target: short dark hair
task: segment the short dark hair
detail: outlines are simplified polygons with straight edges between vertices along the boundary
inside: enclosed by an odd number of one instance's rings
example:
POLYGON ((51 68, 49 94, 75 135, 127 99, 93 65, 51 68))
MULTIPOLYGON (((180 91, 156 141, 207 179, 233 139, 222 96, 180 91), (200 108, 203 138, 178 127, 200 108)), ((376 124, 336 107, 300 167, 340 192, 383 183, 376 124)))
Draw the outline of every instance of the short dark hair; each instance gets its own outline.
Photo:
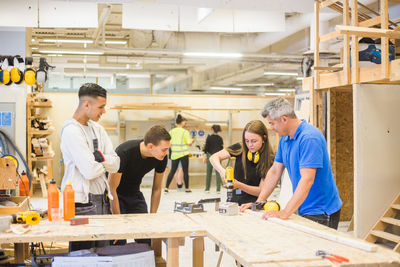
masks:
POLYGON ((99 85, 94 83, 85 83, 80 87, 79 92, 78 94, 79 98, 86 96, 93 97, 95 98, 100 97, 107 98, 107 93, 106 89, 105 89, 99 85))
POLYGON ((211 127, 214 132, 217 133, 222 131, 220 125, 216 124, 213 124, 215 125, 211 125, 213 126, 211 127))
POLYGON ((176 118, 176 124, 179 124, 184 121, 187 121, 187 119, 180 114, 178 114, 176 118))
POLYGON ((171 139, 171 137, 167 130, 162 126, 158 125, 152 127, 145 133, 144 140, 144 144, 146 145, 150 143, 151 143, 156 146, 163 140, 166 141, 170 141, 171 139))

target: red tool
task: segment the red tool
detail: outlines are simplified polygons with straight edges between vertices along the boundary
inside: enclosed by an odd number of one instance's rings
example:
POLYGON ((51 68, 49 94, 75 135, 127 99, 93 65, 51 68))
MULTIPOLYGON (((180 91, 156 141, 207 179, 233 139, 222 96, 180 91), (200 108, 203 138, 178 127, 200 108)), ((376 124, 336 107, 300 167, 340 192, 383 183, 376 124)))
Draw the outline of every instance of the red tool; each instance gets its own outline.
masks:
POLYGON ((316 253, 316 256, 320 256, 325 259, 325 258, 333 262, 341 263, 344 262, 349 262, 349 259, 348 259, 344 257, 327 252, 322 250, 318 250, 316 253))

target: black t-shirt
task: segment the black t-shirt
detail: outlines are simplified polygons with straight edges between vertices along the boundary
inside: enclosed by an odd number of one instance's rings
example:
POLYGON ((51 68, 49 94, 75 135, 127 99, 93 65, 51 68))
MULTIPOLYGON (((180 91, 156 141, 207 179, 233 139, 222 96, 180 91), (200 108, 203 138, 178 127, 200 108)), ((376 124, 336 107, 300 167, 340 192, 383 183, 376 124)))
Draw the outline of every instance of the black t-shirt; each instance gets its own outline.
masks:
POLYGON ((222 137, 217 134, 210 134, 212 135, 208 135, 206 141, 204 149, 204 152, 207 153, 211 154, 211 155, 223 149, 223 141, 222 137))
MULTIPOLYGON (((229 154, 233 157, 236 157, 234 171, 234 178, 240 182, 252 186, 259 186, 261 177, 257 170, 257 164, 251 162, 246 158, 246 179, 244 179, 244 174, 242 162, 242 158, 243 154, 236 155, 229 154)), ((259 197, 248 194, 242 190, 239 195, 238 189, 234 191, 233 201, 239 203, 239 205, 249 202, 255 202, 259 197)), ((229 148, 233 150, 237 150, 241 148, 241 143, 237 143, 230 146, 229 148)))
POLYGON ((163 173, 166 167, 167 163, 167 156, 161 161, 153 157, 146 158, 142 158, 140 151, 140 143, 144 140, 131 140, 125 142, 121 144, 116 148, 116 152, 120 158, 120 167, 117 173, 122 173, 121 181, 117 189, 117 193, 123 195, 128 196, 140 191, 140 185, 145 174, 146 174, 153 169, 158 173, 163 173))

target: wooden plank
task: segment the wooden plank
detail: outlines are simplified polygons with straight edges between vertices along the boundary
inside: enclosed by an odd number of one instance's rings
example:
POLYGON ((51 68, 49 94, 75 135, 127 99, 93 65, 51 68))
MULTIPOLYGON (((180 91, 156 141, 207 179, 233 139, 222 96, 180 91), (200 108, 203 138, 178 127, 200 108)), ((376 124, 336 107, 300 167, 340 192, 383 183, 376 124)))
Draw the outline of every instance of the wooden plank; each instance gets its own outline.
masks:
POLYGON ((203 237, 193 238, 193 250, 192 254, 193 256, 193 267, 203 267, 204 265, 204 239, 203 237))
POLYGON ((327 34, 320 36, 320 42, 325 42, 339 37, 343 34, 341 34, 335 31, 333 32, 331 32, 327 34))
POLYGON ((27 256, 26 251, 26 246, 30 246, 29 245, 28 243, 15 243, 14 246, 15 253, 14 255, 15 259, 15 263, 23 264, 27 256))
POLYGON ((377 17, 374 17, 370 19, 363 21, 359 22, 359 26, 362 27, 368 27, 368 28, 373 26, 378 25, 381 23, 381 17, 379 16, 375 16, 377 17))
POLYGON ((321 70, 336 71, 340 71, 344 69, 341 67, 330 67, 318 66, 314 66, 313 69, 316 70, 321 70))
POLYGON ((16 166, 13 160, 9 158, 0 158, 0 188, 6 190, 11 189, 15 189, 18 178, 17 173, 16 166))
POLYGON ((400 236, 396 235, 386 232, 377 230, 373 230, 372 232, 371 230, 371 234, 376 236, 393 242, 398 243, 400 242, 400 236))
POLYGON ((320 3, 320 9, 322 9, 331 5, 334 4, 340 0, 326 0, 320 3))
POLYGON ((45 179, 44 174, 40 173, 39 176, 40 183, 41 187, 42 195, 43 198, 47 198, 47 188, 45 179))
MULTIPOLYGON (((200 213, 186 215, 190 218, 207 229, 208 237, 218 245, 223 252, 229 254, 242 265, 247 266, 329 266, 330 262, 316 257, 315 253, 317 249, 322 248, 326 250, 350 259, 350 263, 346 263, 346 266, 356 266, 383 265, 388 263, 395 264, 400 261, 400 255, 394 252, 375 245, 377 252, 369 252, 354 248, 349 246, 325 239, 291 228, 286 227, 268 220, 263 220, 257 216, 246 212, 235 216, 222 216, 217 213, 200 213)), ((293 215, 288 221, 298 224, 302 226, 339 236, 351 239, 353 238, 344 233, 339 232, 301 217, 293 215)), ((359 239, 353 239, 356 241, 371 245, 359 239)))
POLYGON ((161 239, 153 238, 151 241, 151 247, 154 251, 155 256, 158 257, 162 256, 162 241, 161 239))
MULTIPOLYGON (((315 43, 314 50, 314 66, 318 66, 320 65, 319 48, 319 41, 320 43, 319 36, 319 4, 316 0, 314 3, 314 39, 315 43)), ((314 79, 314 84, 313 88, 319 88, 319 72, 320 71, 316 70, 314 72, 315 81, 314 79)))
POLYGON ((43 219, 40 224, 35 226, 31 231, 23 235, 19 235, 12 233, 0 233, 0 240, 5 243, 45 242, 68 241, 101 240, 130 239, 184 237, 191 236, 205 236, 206 232, 204 228, 194 223, 184 215, 180 213, 157 213, 153 214, 133 214, 111 215, 97 215, 85 216, 89 218, 89 225, 70 226, 69 222, 65 221, 55 224, 43 219))
POLYGON ((390 206, 394 209, 400 210, 400 204, 393 204, 390 206))
MULTIPOLYGON (((324 231, 320 229, 316 229, 315 227, 311 227, 308 225, 301 224, 297 222, 290 220, 284 220, 277 218, 269 218, 268 221, 293 229, 319 237, 355 248, 369 252, 377 251, 377 246, 366 242, 362 240, 358 240, 350 237, 349 236, 339 235, 335 232, 329 231, 324 231)), ((254 212, 248 211, 258 216, 263 214, 259 212, 254 212)))
MULTIPOLYGON (((381 68, 382 74, 385 78, 389 78, 390 73, 389 68, 390 67, 389 62, 389 38, 387 37, 382 37, 381 40, 381 68)), ((381 21, 381 29, 383 30, 387 30, 388 28, 388 0, 380 0, 381 21)), ((392 31, 395 32, 397 31, 392 31)))
MULTIPOLYGON (((347 84, 351 83, 351 79, 350 58, 350 36, 348 35, 344 35, 343 38, 344 38, 343 53, 343 66, 345 82, 347 84)), ((349 25, 350 21, 349 6, 349 0, 343 0, 343 23, 345 26, 349 25)))
POLYGON ((178 267, 179 265, 179 240, 176 238, 168 238, 167 245, 167 267, 178 267))
POLYGON ((358 36, 359 37, 363 37, 378 38, 385 37, 395 39, 400 39, 400 32, 392 30, 386 29, 369 28, 365 27, 349 26, 340 25, 336 25, 335 28, 336 31, 341 34, 352 35, 358 36))
MULTIPOLYGON (((359 49, 358 38, 356 35, 352 35, 351 40, 352 38, 351 49, 351 64, 352 68, 351 83, 355 84, 360 82, 360 78, 359 59, 359 49)), ((344 27, 356 27, 359 25, 358 14, 358 1, 356 0, 351 0, 351 17, 353 26, 341 26, 344 27)))
POLYGON ((388 217, 382 217, 381 220, 382 221, 389 224, 397 226, 400 226, 400 220, 388 217))
POLYGON ((305 77, 302 82, 302 90, 305 91, 311 91, 313 87, 314 77, 305 77))

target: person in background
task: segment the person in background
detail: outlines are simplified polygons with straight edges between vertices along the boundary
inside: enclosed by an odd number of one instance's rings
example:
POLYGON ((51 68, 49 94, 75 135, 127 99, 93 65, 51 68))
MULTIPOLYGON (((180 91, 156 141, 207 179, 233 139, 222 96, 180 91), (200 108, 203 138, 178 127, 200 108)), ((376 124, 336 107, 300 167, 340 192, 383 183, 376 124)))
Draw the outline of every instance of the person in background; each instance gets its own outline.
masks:
POLYGON ((189 193, 192 192, 189 187, 189 157, 188 146, 192 145, 195 139, 191 138, 189 131, 184 128, 186 124, 187 120, 178 113, 176 120, 176 127, 170 130, 169 133, 171 136, 171 159, 172 161, 171 166, 171 170, 168 176, 165 189, 164 190, 166 193, 169 192, 169 186, 176 171, 180 161, 182 164, 182 168, 184 176, 185 188, 185 192, 189 193))
MULTIPOLYGON (((309 124, 304 120, 298 119, 290 103, 285 98, 275 98, 266 104, 262 112, 262 116, 266 118, 272 129, 281 136, 274 163, 268 172, 257 201, 264 202, 272 192, 280 179, 285 168, 287 168, 293 187, 293 195, 283 210, 266 212, 263 216, 264 219, 275 217, 282 219, 286 219, 296 211, 302 216, 309 219, 332 228, 337 229, 340 217, 340 212, 342 204, 336 184, 334 179, 328 154, 326 141, 320 130, 309 124)), ((241 210, 252 207, 250 203, 241 206, 241 210)))
MULTIPOLYGON (((223 149, 223 140, 221 136, 217 134, 222 131, 220 125, 214 125, 210 128, 214 131, 213 132, 212 134, 207 136, 204 149, 204 156, 203 161, 206 165, 207 163, 206 178, 206 183, 205 192, 208 193, 210 192, 210 186, 212 175, 213 166, 211 164, 209 158, 210 160, 211 155, 223 149)), ((221 178, 219 173, 216 169, 215 171, 216 175, 216 190, 219 194, 221 187, 221 178)))
MULTIPOLYGON (((99 85, 92 83, 86 83, 80 87, 78 95, 79 97, 79 104, 72 118, 66 121, 63 126, 60 133, 61 141, 60 146, 65 166, 65 170, 61 187, 63 192, 66 185, 67 181, 71 181, 75 194, 75 211, 76 215, 85 215, 106 214, 110 214, 109 204, 106 198, 106 191, 109 187, 106 177, 106 172, 112 173, 118 170, 120 163, 120 159, 114 150, 111 141, 103 127, 97 123, 105 111, 107 96, 107 91, 99 85)), ((89 249, 93 247, 99 247, 108 245, 110 241, 82 241, 78 242, 70 242, 69 249, 71 251, 83 249, 89 249)))
MULTIPOLYGON (((121 160, 120 169, 116 172, 110 174, 109 179, 110 188, 113 199, 111 202, 111 208, 112 214, 123 214, 146 213, 149 211, 143 194, 140 190, 140 186, 143 178, 148 172, 154 170, 150 208, 150 213, 156 213, 160 202, 164 173, 167 163, 171 137, 166 129, 161 126, 152 126, 145 134, 144 139, 134 140, 130 140, 123 143, 116 148, 116 152, 121 160)), ((141 241, 139 238, 138 242, 144 242, 150 244, 150 240, 145 239, 141 241)), ((124 244, 126 241, 121 241, 117 244, 124 244)))
POLYGON ((221 161, 232 157, 236 157, 234 172, 234 191, 232 201, 236 202, 240 205, 249 202, 254 202, 257 198, 265 181, 263 179, 266 175, 272 163, 272 150, 269 143, 267 128, 261 120, 253 120, 246 125, 243 131, 242 138, 242 142, 231 145, 231 146, 221 150, 210 157, 210 161, 212 165, 225 180, 225 168, 221 165, 221 161))

